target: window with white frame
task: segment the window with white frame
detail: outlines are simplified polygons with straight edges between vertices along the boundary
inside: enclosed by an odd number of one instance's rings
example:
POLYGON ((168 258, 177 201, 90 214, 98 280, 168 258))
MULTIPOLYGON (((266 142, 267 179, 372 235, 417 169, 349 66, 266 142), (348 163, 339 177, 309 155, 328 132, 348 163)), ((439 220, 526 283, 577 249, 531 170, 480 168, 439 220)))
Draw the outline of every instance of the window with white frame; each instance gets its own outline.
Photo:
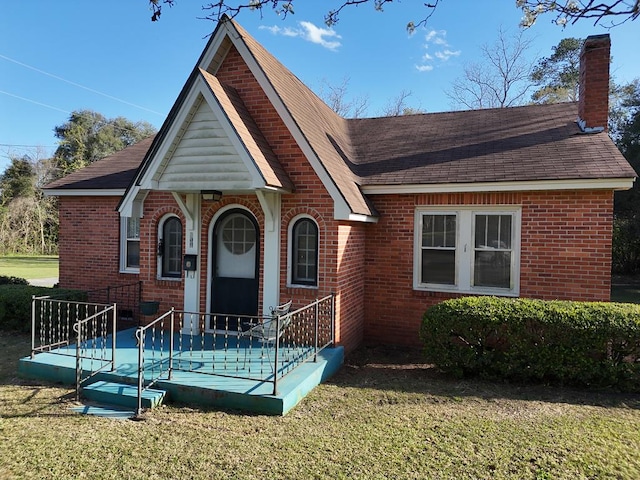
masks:
POLYGON ((289 239, 290 249, 289 281, 291 285, 297 285, 313 287, 318 286, 318 227, 314 220, 308 217, 301 217, 293 221, 290 226, 289 239))
POLYGON ((517 295, 519 288, 519 261, 520 207, 476 207, 438 208, 430 207, 416 210, 415 226, 414 267, 414 289, 510 295, 517 295))
POLYGON ((181 278, 182 274, 182 225, 181 220, 177 217, 172 215, 167 217, 162 220, 159 226, 158 265, 160 278, 181 278))
POLYGON ((124 273, 139 273, 140 261, 140 218, 134 217, 121 217, 120 266, 120 271, 124 273))

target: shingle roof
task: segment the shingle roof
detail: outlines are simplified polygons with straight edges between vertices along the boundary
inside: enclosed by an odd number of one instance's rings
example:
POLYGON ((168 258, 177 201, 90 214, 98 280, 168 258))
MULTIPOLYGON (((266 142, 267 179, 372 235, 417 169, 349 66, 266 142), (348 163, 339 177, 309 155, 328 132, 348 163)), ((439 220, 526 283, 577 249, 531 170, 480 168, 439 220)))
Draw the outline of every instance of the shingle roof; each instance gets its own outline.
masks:
POLYGON ((457 183, 616 178, 634 177, 635 173, 606 133, 583 134, 576 123, 577 103, 550 104, 509 108, 453 112, 368 119, 349 120, 351 136, 356 154, 353 158, 361 185, 383 185, 457 183))
MULTIPOLYGON (((576 123, 578 104, 572 103, 375 118, 346 120, 337 115, 294 75, 234 21, 227 20, 236 31, 277 95, 320 164, 354 214, 375 215, 375 210, 361 190, 363 186, 386 185, 536 181, 545 180, 632 178, 637 176, 606 133, 582 134, 576 123)), ((202 74, 242 138, 268 183, 290 188, 290 181, 235 90, 222 84, 206 72, 195 70, 179 98, 183 97, 195 75, 202 74)), ((111 189, 128 187, 151 144, 151 138, 47 186, 51 189, 111 189)))
POLYGON ((348 126, 348 121, 338 115, 326 105, 323 101, 240 26, 234 20, 229 20, 240 35, 242 39, 271 84, 309 145, 316 155, 349 206, 354 213, 370 215, 375 215, 375 210, 358 188, 358 178, 348 165, 352 156, 348 126))
POLYGON ((133 179, 137 170, 153 140, 155 136, 151 136, 114 154, 97 161, 60 179, 54 181, 45 186, 45 190, 102 190, 123 190, 127 188, 133 179))

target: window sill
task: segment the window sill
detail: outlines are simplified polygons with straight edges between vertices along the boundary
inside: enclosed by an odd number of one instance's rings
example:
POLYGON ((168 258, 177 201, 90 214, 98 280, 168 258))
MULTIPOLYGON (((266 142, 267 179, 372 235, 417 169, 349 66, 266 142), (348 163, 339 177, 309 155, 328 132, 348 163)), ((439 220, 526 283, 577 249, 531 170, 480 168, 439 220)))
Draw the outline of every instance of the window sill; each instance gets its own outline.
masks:
POLYGON ((159 276, 155 278, 158 281, 176 282, 180 282, 183 280, 182 277, 161 277, 159 276))
POLYGON ((134 269, 130 268, 128 269, 120 269, 119 272, 121 274, 138 274, 139 276, 140 270, 138 269, 134 269))
POLYGON ((456 288, 448 288, 445 286, 423 286, 420 285, 412 287, 415 291, 424 292, 445 293, 463 295, 474 295, 478 296, 483 295, 490 296, 513 297, 519 297, 519 291, 512 289, 484 288, 480 288, 464 290, 456 288))
POLYGON ((287 283, 286 287, 288 288, 295 289, 303 289, 314 290, 318 290, 319 287, 316 285, 311 285, 293 284, 287 283))

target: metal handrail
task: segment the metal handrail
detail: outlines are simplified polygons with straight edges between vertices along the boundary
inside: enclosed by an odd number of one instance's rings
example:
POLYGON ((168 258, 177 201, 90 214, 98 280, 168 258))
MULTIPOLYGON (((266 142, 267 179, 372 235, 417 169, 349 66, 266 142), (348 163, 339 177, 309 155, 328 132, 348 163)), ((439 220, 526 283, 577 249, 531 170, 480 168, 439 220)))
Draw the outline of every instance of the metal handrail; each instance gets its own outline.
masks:
POLYGON ((71 336, 71 328, 70 324, 72 320, 69 314, 70 310, 67 310, 66 325, 62 325, 63 318, 60 317, 60 305, 73 305, 75 308, 75 317, 73 324, 80 320, 78 316, 80 312, 80 307, 93 307, 96 312, 98 308, 106 308, 111 305, 106 304, 55 299, 48 296, 32 296, 31 335, 31 357, 34 358, 35 354, 46 351, 50 352, 54 347, 58 347, 70 344, 71 336), (49 317, 45 319, 44 313, 45 309, 44 304, 49 304, 49 317), (36 347, 36 334, 40 330, 40 345, 36 347), (49 327, 51 331, 43 331, 45 320, 49 322, 49 327), (58 313, 57 320, 56 326, 53 321, 54 313, 58 313), (54 330, 59 334, 57 339, 53 342, 54 330), (54 312, 53 307, 54 303, 58 305, 58 311, 54 312), (40 304, 40 316, 38 316, 37 304, 40 304), (60 334, 65 334, 65 338, 61 339, 60 334), (37 326, 37 320, 41 323, 37 326))
POLYGON ((277 394, 278 382, 297 366, 308 361, 317 361, 318 353, 334 342, 334 294, 330 294, 303 307, 278 317, 273 315, 261 316, 253 316, 179 311, 175 311, 182 323, 189 326, 189 330, 183 329, 183 334, 179 338, 180 342, 175 352, 179 360, 173 370, 200 373, 217 376, 260 381, 274 384, 273 395, 277 394), (221 329, 204 330, 206 320, 215 321, 220 318, 227 320, 249 320, 249 324, 253 326, 260 322, 267 321, 276 322, 274 331, 279 332, 282 324, 289 324, 282 335, 272 339, 271 355, 264 354, 264 345, 259 347, 262 353, 258 371, 252 370, 250 362, 248 369, 240 368, 239 364, 246 364, 247 354, 251 355, 254 339, 261 336, 253 336, 239 326, 237 330, 221 329), (219 356, 224 360, 221 368, 204 371, 201 367, 194 368, 192 364, 203 358, 206 341, 205 336, 210 338, 212 346, 216 346, 216 339, 220 339, 221 346, 219 356), (284 339, 288 349, 288 357, 292 348, 296 350, 293 360, 281 365, 284 339), (250 338, 248 346, 241 347, 238 340, 232 338, 250 338), (330 334, 321 336, 320 316, 324 319, 323 329, 330 334), (184 335, 188 337, 187 341, 183 342, 184 335), (200 348, 197 344, 196 337, 200 342, 200 348), (232 368, 227 368, 230 361, 232 368), (265 372, 264 366, 268 367, 265 372), (197 353, 199 347, 201 352, 197 353))
MULTIPOLYGON (((109 366, 111 367, 111 371, 115 371, 116 359, 116 327, 117 319, 116 314, 118 305, 114 304, 105 308, 101 311, 97 312, 82 320, 76 321, 72 328, 76 335, 76 400, 80 400, 81 387, 84 382, 109 366), (93 370, 93 365, 96 335, 94 331, 93 343, 94 343, 91 356, 83 357, 82 352, 84 350, 82 346, 85 341, 89 341, 88 337, 84 339, 82 336, 83 326, 96 319, 102 316, 106 316, 109 311, 113 312, 112 325, 111 359, 105 359, 104 354, 99 358, 103 364, 100 368, 93 370), (82 374, 83 370, 82 363, 82 358, 89 358, 91 361, 91 366, 88 377, 83 378, 82 374)), ((104 346, 106 342, 104 335, 101 339, 102 350, 104 350, 104 346)))
POLYGON ((138 327, 135 333, 138 346, 138 369, 137 402, 136 416, 142 415, 142 392, 150 387, 162 376, 163 372, 161 367, 157 378, 152 378, 150 382, 145 386, 145 378, 144 357, 146 332, 150 329, 155 329, 158 324, 162 325, 166 318, 170 316, 170 331, 169 360, 168 377, 170 380, 173 368, 173 348, 174 326, 174 308, 157 318, 147 325, 138 327))

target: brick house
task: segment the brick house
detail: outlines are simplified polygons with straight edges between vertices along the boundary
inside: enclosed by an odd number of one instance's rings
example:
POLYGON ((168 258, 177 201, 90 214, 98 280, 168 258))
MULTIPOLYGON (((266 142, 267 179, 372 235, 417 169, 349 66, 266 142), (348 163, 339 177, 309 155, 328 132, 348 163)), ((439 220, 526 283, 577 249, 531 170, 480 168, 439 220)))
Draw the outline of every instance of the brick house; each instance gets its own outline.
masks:
POLYGON ((614 190, 631 188, 636 175, 607 135, 609 35, 588 38, 582 55, 580 104, 574 103, 364 119, 341 119, 233 20, 220 22, 157 135, 46 186, 47 194, 60 196, 60 286, 90 290, 140 279, 144 299, 161 301, 161 312, 173 306, 190 311, 255 314, 289 299, 299 306, 332 292, 336 292, 336 340, 349 351, 363 341, 416 345, 422 313, 434 303, 459 295, 493 295, 604 301, 609 300, 614 190))

